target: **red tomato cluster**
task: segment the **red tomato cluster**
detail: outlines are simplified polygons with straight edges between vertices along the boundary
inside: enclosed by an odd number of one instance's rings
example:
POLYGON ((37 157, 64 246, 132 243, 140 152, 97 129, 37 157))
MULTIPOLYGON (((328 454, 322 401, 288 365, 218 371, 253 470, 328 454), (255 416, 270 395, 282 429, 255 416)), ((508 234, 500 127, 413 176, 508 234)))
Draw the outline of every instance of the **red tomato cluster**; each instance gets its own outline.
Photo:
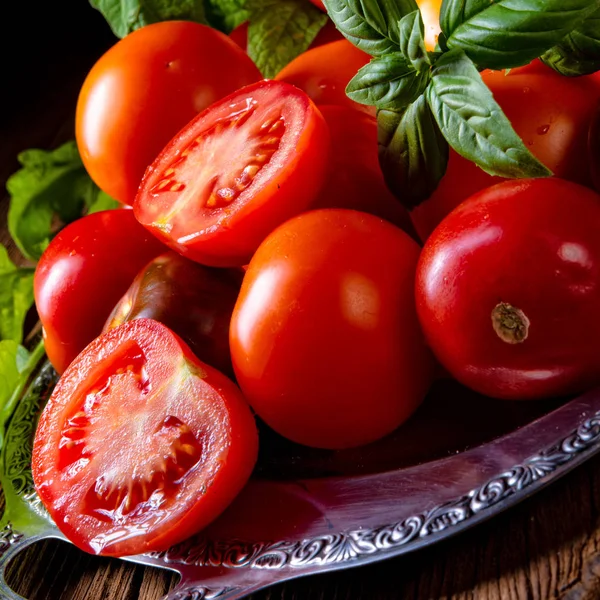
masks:
POLYGON ((438 191, 410 216, 422 236, 438 224, 421 249, 408 215, 385 186, 377 158, 376 118, 344 96, 345 84, 369 58, 343 39, 312 48, 288 65, 274 80, 262 80, 244 52, 227 37, 199 24, 173 22, 145 27, 121 41, 99 61, 84 84, 78 107, 77 139, 87 168, 99 185, 133 207, 84 217, 57 234, 40 261, 35 278, 36 300, 50 358, 62 377, 42 416, 35 441, 32 471, 38 492, 59 527, 78 546, 90 552, 115 556, 163 549, 203 527, 224 510, 250 477, 257 455, 257 433, 252 411, 274 430, 297 443, 328 449, 350 448, 380 439, 407 421, 424 399, 435 375, 434 356, 460 382, 490 396, 515 399, 541 398, 578 392, 599 382, 600 359, 593 346, 600 333, 600 237, 600 197, 589 188, 597 159, 587 137, 600 92, 594 77, 568 84, 540 66, 484 76, 519 133, 537 155, 563 179, 508 182, 489 188, 494 180, 455 155, 438 191), (118 99, 108 111, 103 100, 109 93, 118 99))

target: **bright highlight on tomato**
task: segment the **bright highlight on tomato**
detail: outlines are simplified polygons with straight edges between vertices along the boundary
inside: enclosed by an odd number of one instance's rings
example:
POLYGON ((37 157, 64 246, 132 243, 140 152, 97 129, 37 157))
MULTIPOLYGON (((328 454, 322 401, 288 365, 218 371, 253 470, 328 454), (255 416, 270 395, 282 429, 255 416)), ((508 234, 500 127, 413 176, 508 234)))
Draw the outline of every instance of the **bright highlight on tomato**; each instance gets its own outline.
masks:
POLYGON ((135 201, 134 214, 139 221, 174 250, 195 261, 212 266, 239 266, 246 264, 262 240, 279 224, 309 207, 322 186, 328 166, 330 142, 328 128, 321 114, 305 93, 289 84, 273 81, 263 81, 242 89, 212 106, 197 117, 169 143, 147 171, 135 201))
POLYGON ((238 388, 224 376, 196 359, 187 346, 166 327, 150 319, 136 319, 104 334, 87 347, 61 378, 41 416, 34 443, 32 469, 36 489, 56 524, 74 544, 85 551, 108 556, 122 556, 166 549, 207 525, 227 507, 249 478, 257 457, 257 433, 253 417, 238 388))
POLYGON ((597 348, 600 331, 598 308, 600 302, 600 195, 585 187, 555 178, 505 182, 474 195, 452 212, 437 228, 426 243, 419 262, 416 289, 419 318, 429 343, 440 362, 459 381, 487 396, 510 399, 530 399, 560 396, 585 390, 600 380, 600 355, 597 348))
POLYGON ((203 109, 241 87, 261 79, 261 74, 248 56, 227 36, 207 26, 187 21, 165 21, 140 28, 119 41, 100 58, 88 74, 79 96, 76 118, 76 139, 85 167, 98 186, 114 198, 126 204, 132 204, 138 187, 146 169, 172 137, 203 109))
POLYGON ((230 332, 231 353, 237 379, 247 399, 260 417, 277 432, 298 443, 321 448, 346 448, 371 442, 391 432, 411 415, 423 399, 431 383, 432 361, 418 324, 414 302, 414 279, 419 247, 407 234, 385 221, 358 211, 332 209, 309 211, 287 222, 273 232, 261 245, 250 262, 232 318, 230 332))

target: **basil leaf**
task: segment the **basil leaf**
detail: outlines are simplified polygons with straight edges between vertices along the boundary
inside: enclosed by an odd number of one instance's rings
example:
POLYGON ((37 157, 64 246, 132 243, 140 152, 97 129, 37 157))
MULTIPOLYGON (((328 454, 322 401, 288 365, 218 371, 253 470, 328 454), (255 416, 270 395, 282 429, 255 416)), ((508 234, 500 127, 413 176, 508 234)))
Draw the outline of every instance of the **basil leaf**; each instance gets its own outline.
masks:
POLYGON ((352 43, 360 49, 374 56, 379 56, 392 52, 397 51, 400 39, 399 22, 406 15, 418 9, 415 0, 323 0, 329 15, 340 32, 352 43))
POLYGON ((204 0, 90 0, 90 4, 102 13, 116 36, 122 38, 132 31, 149 24, 167 20, 187 20, 207 24, 204 6, 204 0))
POLYGON ((17 268, 12 262, 5 247, 0 244, 0 340, 11 340, 17 343, 21 343, 23 336, 23 325, 27 313, 33 304, 33 284, 34 268, 17 268))
POLYGON ((382 110, 378 112, 378 132, 379 158, 386 183, 407 209, 412 209, 432 195, 446 171, 449 154, 449 147, 438 126, 427 103, 426 97, 422 95, 403 111, 382 110))
POLYGON ((429 83, 430 71, 417 72, 400 52, 395 52, 375 59, 360 69, 346 88, 347 95, 356 102, 381 108, 394 108, 398 110, 414 101, 423 93, 429 83))
POLYGON ((497 0, 493 2, 489 0, 444 0, 441 12, 441 24, 445 39, 445 43, 449 49, 461 49, 471 58, 478 68, 504 69, 527 64, 560 42, 568 34, 583 23, 586 18, 600 6, 599 0, 497 0))
MULTIPOLYGON (((14 341, 10 340, 2 340, 0 343, 0 415, 4 412, 4 408, 11 398, 15 390, 20 383, 22 374, 26 369, 27 362, 29 357, 27 350, 14 341)), ((0 422, 0 429, 3 429, 4 422, 0 422)))
POLYGON ((433 114, 444 136, 452 147, 462 156, 474 162, 489 174, 509 178, 541 177, 550 176, 551 172, 533 156, 513 129, 511 124, 494 99, 490 90, 483 82, 480 75, 472 61, 460 50, 452 50, 440 57, 433 69, 431 83, 427 90, 427 98, 433 114))
POLYGON ((89 195, 85 198, 87 207, 86 215, 106 210, 111 210, 120 208, 122 205, 106 193, 95 186, 90 179, 91 188, 89 191, 89 195))
POLYGON ((37 260, 48 245, 52 237, 61 226, 81 217, 85 206, 94 206, 98 200, 100 192, 85 170, 74 140, 50 152, 35 149, 22 152, 18 158, 23 168, 8 179, 7 188, 11 197, 8 218, 8 226, 13 239, 23 254, 31 260, 37 260))
POLYGON ((250 5, 251 16, 248 32, 248 53, 259 69, 266 78, 272 78, 287 64, 308 48, 320 30, 327 21, 327 15, 305 0, 270 0, 259 5, 255 3, 250 5))
POLYGON ((207 0, 205 6, 208 20, 211 26, 227 34, 244 22, 249 21, 250 13, 246 6, 246 0, 207 0))
POLYGON ((424 37, 424 25, 420 11, 418 10, 409 14, 402 18, 399 24, 400 30, 400 50, 417 71, 429 68, 431 64, 428 53, 426 49, 424 37))
POLYGON ((561 74, 567 76, 576 76, 590 74, 600 70, 600 10, 597 10, 585 20, 581 26, 573 31, 556 46, 552 48, 540 58, 543 62, 561 74))

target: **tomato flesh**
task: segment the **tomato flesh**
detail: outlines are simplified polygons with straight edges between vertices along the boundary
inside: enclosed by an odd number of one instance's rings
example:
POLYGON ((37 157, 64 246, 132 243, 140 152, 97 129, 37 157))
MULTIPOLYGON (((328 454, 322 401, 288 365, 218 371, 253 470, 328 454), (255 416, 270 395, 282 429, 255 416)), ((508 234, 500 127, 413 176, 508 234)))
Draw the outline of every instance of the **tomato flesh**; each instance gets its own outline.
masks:
POLYGON ((241 90, 200 114, 165 149, 149 169, 143 181, 135 201, 134 212, 139 221, 175 250, 198 262, 214 266, 241 265, 246 263, 262 239, 281 222, 307 208, 318 192, 324 180, 329 154, 329 134, 323 118, 307 96, 299 90, 285 83, 264 81, 241 90))
POLYGON ((84 550, 98 554, 116 556, 165 549, 211 522, 235 497, 250 475, 257 454, 257 437, 252 415, 236 386, 224 376, 196 359, 185 344, 164 326, 150 319, 137 319, 110 331, 90 344, 63 375, 42 414, 35 438, 32 465, 36 489, 57 525, 73 543, 84 550))

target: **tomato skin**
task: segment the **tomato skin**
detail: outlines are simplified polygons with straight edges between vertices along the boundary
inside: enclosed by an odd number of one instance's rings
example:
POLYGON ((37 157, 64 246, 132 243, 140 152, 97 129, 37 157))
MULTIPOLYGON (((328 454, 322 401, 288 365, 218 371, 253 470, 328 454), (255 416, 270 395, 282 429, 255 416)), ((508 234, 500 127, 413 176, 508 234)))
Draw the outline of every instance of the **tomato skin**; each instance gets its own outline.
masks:
POLYGON ((258 440, 254 419, 237 386, 213 368, 199 361, 181 339, 164 326, 150 319, 137 319, 126 323, 94 340, 77 358, 59 381, 40 418, 33 446, 32 473, 37 492, 57 525, 70 541, 84 551, 107 556, 122 556, 165 550, 206 526, 220 514, 236 496, 249 478, 257 458, 258 440), (143 481, 152 494, 145 502, 139 495, 143 481), (179 421, 180 435, 168 429, 169 420, 179 421), (168 485, 157 485, 155 477, 164 473, 168 485), (162 495, 159 506, 152 500, 157 490, 162 495), (109 484, 115 484, 115 492, 105 490, 109 484), (80 465, 79 455, 88 462, 80 465), (104 515, 100 516, 98 505, 104 509, 104 515), (193 456, 186 464, 185 454, 193 456), (123 504, 129 498, 133 505, 123 504))
POLYGON ((345 93, 345 89, 350 80, 355 76, 358 70, 369 62, 371 57, 354 46, 348 41, 344 39, 306 51, 291 62, 276 75, 275 80, 285 81, 304 90, 317 105, 330 104, 346 106, 367 112, 374 115, 375 111, 374 107, 362 105, 351 100, 345 93))
POLYGON ((377 149, 377 120, 372 116, 345 106, 333 105, 320 106, 321 112, 329 127, 332 147, 330 168, 325 184, 311 208, 345 208, 365 212, 384 219, 397 226, 416 238, 408 212, 387 188, 379 165, 377 149))
MULTIPOLYGON (((507 75, 503 72, 487 71, 481 74, 497 101, 528 148, 558 177, 589 186, 591 182, 589 161, 586 160, 590 122, 600 99, 600 79, 593 77, 569 78, 561 76, 537 60, 531 65, 511 70, 507 75)), ((476 192, 506 180, 488 175, 476 166, 451 150, 448 171, 431 197, 411 212, 411 218, 423 242, 442 219, 463 201, 476 192)))
POLYGON ((326 9, 324 4, 322 0, 310 0, 311 3, 318 8, 324 12, 326 12, 326 9))
POLYGON ((37 311, 44 330, 44 340, 46 352, 50 361, 58 373, 62 373, 82 349, 101 332, 106 319, 137 273, 148 261, 167 249, 135 221, 132 211, 118 210, 108 210, 88 215, 68 225, 55 236, 37 264, 34 279, 34 294, 37 311))
POLYGON ((132 204, 138 187, 145 170, 171 138, 187 123, 206 107, 242 86, 260 80, 262 76, 252 61, 226 35, 201 24, 184 21, 166 21, 142 27, 118 42, 101 57, 89 72, 79 95, 76 114, 76 139, 85 167, 100 188, 123 203, 132 204))
POLYGON ((237 298, 244 271, 231 269, 212 269, 193 262, 172 251, 152 259, 138 274, 107 320, 104 331, 115 328, 125 322, 139 318, 151 318, 164 324, 185 341, 199 359, 228 375, 233 375, 229 347, 229 325, 233 308, 237 298))
POLYGON ((535 180, 509 181, 487 189, 471 197, 444 219, 425 244, 417 271, 416 295, 419 318, 428 341, 440 362, 458 381, 488 396, 509 399, 535 399, 580 392, 600 379, 600 360, 597 349, 600 324, 597 314, 600 298, 600 196, 585 187, 555 178, 535 180), (505 304, 520 310, 530 322, 517 315, 528 334, 518 344, 504 341, 493 325, 493 315, 498 317, 497 307, 506 310, 505 304))
POLYGON ((416 317, 414 303, 414 275, 419 252, 419 246, 401 230, 378 218, 356 211, 337 209, 309 211, 283 224, 264 241, 250 262, 232 318, 230 336, 232 358, 238 382, 250 404, 261 418, 277 432, 298 443, 321 448, 346 448, 368 443, 389 433, 408 418, 424 398, 432 378, 432 358, 424 342, 416 317))
MULTIPOLYGON (((239 90, 200 114, 169 143, 146 172, 134 205, 134 214, 139 221, 173 250, 197 262, 210 266, 241 266, 246 264, 263 239, 281 223, 309 208, 323 185, 330 158, 330 134, 323 116, 307 95, 297 88, 283 82, 265 80, 239 90), (227 206, 214 209, 205 204, 200 209, 188 200, 186 206, 175 209, 183 195, 177 190, 155 191, 165 180, 173 165, 182 162, 186 152, 199 138, 221 126, 231 115, 253 110, 250 106, 254 101, 258 107, 256 120, 249 126, 246 120, 243 126, 228 125, 216 135, 217 142, 221 135, 246 136, 234 138, 240 149, 232 152, 232 162, 238 160, 237 152, 242 153, 260 136, 264 124, 258 126, 265 114, 272 115, 280 114, 286 126, 275 152, 249 185, 227 206)), ((233 169, 228 162, 225 173, 230 180, 246 167, 246 160, 256 160, 245 157, 233 169)), ((213 179, 191 177, 187 184, 205 189, 213 179)), ((185 158, 183 169, 191 162, 194 169, 193 158, 185 158)), ((231 136, 227 138, 227 149, 231 147, 231 136)))
MULTIPOLYGON (((344 39, 343 35, 339 32, 331 20, 329 20, 321 29, 309 47, 308 50, 332 42, 344 39)), ((234 29, 228 36, 243 50, 247 53, 248 37, 248 22, 244 22, 234 29)))

